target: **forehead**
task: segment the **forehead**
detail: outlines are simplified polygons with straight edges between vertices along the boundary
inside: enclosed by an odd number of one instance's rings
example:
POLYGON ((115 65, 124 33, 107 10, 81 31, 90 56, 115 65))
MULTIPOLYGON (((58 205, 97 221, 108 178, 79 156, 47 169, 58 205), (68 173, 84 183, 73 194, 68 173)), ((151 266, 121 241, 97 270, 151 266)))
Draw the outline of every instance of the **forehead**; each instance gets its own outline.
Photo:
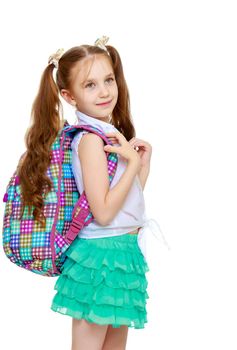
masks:
POLYGON ((89 79, 97 79, 102 78, 110 73, 113 73, 113 69, 110 61, 109 58, 105 57, 105 55, 94 55, 84 59, 77 63, 73 69, 72 73, 72 77, 74 81, 81 82, 81 83, 89 79))

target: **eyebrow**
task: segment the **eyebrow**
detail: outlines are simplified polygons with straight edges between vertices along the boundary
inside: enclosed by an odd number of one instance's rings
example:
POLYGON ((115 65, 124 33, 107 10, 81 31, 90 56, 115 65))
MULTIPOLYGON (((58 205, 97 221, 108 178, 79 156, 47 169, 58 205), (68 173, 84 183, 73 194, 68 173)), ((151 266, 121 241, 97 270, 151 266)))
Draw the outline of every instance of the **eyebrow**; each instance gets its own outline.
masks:
MULTIPOLYGON (((93 81, 93 80, 96 81, 96 79, 90 78, 92 79, 88 79, 82 82, 82 84, 86 84, 85 83, 93 81)), ((107 78, 111 76, 114 76, 114 73, 113 72, 109 73, 109 74, 104 77, 107 78)))

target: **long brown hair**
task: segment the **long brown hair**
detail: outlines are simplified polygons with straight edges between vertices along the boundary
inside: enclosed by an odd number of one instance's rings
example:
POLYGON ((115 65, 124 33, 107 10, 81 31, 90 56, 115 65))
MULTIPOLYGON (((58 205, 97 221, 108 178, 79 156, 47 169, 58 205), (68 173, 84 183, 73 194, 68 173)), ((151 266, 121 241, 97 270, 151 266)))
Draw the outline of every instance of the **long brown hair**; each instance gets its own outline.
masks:
POLYGON ((27 129, 25 137, 25 142, 27 150, 22 162, 19 166, 18 175, 20 179, 23 208, 28 205, 31 211, 34 206, 33 217, 45 227, 45 218, 43 212, 43 206, 44 202, 43 195, 43 190, 47 194, 52 188, 51 179, 45 174, 50 163, 50 153, 52 144, 54 141, 63 124, 63 119, 60 118, 60 112, 63 116, 63 109, 59 96, 61 89, 71 89, 73 77, 71 75, 72 68, 81 60, 90 56, 92 57, 97 54, 104 55, 109 58, 114 72, 116 81, 118 88, 118 99, 112 114, 112 123, 128 140, 135 136, 135 129, 131 118, 129 93, 124 76, 122 64, 118 51, 112 46, 106 45, 109 55, 100 47, 88 45, 82 45, 71 48, 63 54, 58 63, 58 68, 56 74, 56 84, 54 80, 53 75, 54 64, 50 64, 44 69, 41 79, 38 93, 33 103, 31 113, 31 126, 27 129))

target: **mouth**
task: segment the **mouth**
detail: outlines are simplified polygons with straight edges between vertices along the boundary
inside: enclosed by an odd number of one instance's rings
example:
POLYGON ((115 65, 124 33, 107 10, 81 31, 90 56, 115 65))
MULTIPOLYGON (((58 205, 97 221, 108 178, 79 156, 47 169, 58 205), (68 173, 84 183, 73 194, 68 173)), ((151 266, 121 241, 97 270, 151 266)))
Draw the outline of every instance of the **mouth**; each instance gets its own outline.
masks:
POLYGON ((96 105, 101 106, 105 106, 109 105, 112 101, 111 99, 110 101, 104 102, 96 105))

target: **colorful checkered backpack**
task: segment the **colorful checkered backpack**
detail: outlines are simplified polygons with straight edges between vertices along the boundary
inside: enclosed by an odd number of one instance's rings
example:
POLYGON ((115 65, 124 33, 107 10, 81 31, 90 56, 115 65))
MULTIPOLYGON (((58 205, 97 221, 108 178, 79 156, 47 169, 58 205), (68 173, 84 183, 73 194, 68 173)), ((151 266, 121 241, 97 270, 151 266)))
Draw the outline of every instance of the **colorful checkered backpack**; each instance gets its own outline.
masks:
MULTIPOLYGON (((22 217, 20 215, 22 207, 21 196, 21 188, 19 179, 17 172, 19 165, 8 183, 7 189, 3 199, 5 206, 3 221, 3 235, 2 240, 4 252, 10 261, 21 267, 38 274, 45 276, 58 276, 62 271, 62 266, 66 258, 65 252, 83 227, 88 225, 93 219, 85 193, 79 194, 71 167, 72 156, 71 143, 75 135, 83 130, 95 133, 103 139, 106 145, 111 143, 100 129, 93 126, 87 125, 70 125, 66 120, 63 127, 59 132, 51 148, 51 162, 47 170, 47 174, 52 182, 52 190, 45 196, 43 211, 46 218, 46 224, 45 229, 35 220, 32 213, 28 213, 28 206, 25 207, 22 217)), ((110 153, 106 152, 107 157, 109 180, 111 182, 116 171, 118 158, 116 153, 110 153)))

